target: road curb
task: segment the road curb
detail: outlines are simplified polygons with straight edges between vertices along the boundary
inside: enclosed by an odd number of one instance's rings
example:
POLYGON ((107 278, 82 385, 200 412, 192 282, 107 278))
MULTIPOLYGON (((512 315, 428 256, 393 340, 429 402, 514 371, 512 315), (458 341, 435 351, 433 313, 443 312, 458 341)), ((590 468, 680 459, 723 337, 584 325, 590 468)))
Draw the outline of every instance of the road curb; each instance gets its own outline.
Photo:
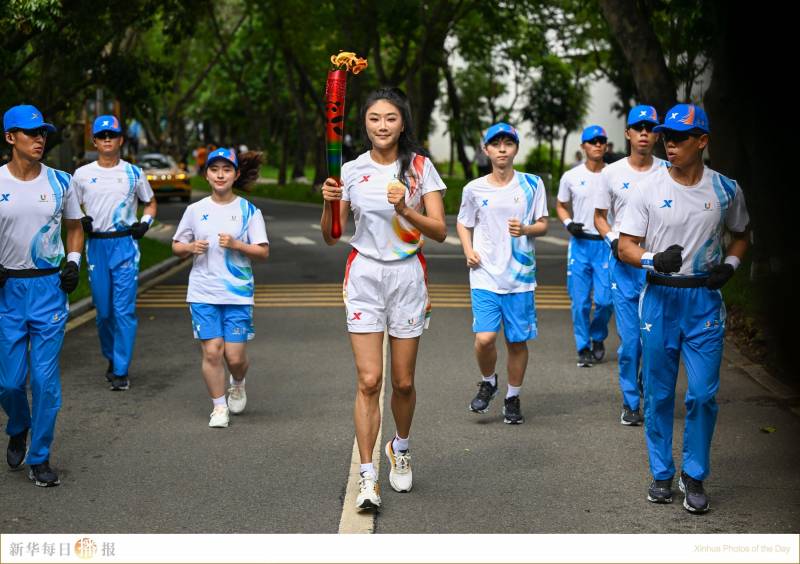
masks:
POLYGON ((769 374, 765 368, 761 365, 751 361, 744 356, 732 338, 726 336, 723 356, 728 365, 740 369, 755 382, 768 391, 774 396, 782 400, 795 400, 800 399, 800 394, 796 391, 773 376, 769 374))
MULTIPOLYGON (((152 266, 149 268, 139 273, 138 282, 140 286, 177 265, 183 261, 188 260, 173 256, 152 266)), ((94 308, 91 295, 70 305, 69 312, 69 319, 73 320, 94 308)))

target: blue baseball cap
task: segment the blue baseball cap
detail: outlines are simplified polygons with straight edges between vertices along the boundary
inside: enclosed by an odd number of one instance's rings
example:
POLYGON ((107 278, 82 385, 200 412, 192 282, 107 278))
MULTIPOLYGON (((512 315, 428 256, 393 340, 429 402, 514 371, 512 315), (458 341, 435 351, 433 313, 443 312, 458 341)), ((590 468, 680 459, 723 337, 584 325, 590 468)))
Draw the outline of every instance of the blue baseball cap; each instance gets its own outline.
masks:
POLYGON ((239 165, 237 156, 235 150, 232 148, 218 148, 209 154, 206 161, 206 167, 210 166, 212 161, 220 159, 226 160, 234 166, 234 168, 238 170, 239 165))
POLYGON ((35 107, 31 105, 17 105, 7 110, 4 115, 4 131, 8 132, 13 129, 24 129, 28 130, 33 129, 44 128, 51 132, 56 132, 56 127, 49 123, 44 122, 41 112, 35 107))
POLYGON ((627 120, 627 125, 630 126, 637 123, 646 122, 652 123, 658 125, 659 123, 657 112, 653 106, 647 105, 637 105, 630 110, 627 120))
POLYGON ((665 116, 665 120, 663 124, 656 126, 653 130, 658 132, 666 130, 684 131, 699 130, 705 133, 710 133, 708 118, 704 110, 698 106, 691 104, 678 104, 670 109, 665 116))
POLYGON ((609 138, 604 128, 598 125, 590 125, 583 130, 581 137, 581 144, 592 139, 600 137, 607 139, 609 138))
POLYGON ((511 137, 519 145, 519 136, 517 130, 512 126, 503 122, 498 122, 488 128, 483 140, 483 144, 488 145, 496 136, 503 134, 511 137))
POLYGON ((115 115, 101 115, 96 118, 93 123, 92 134, 94 136, 103 131, 109 131, 120 134, 123 133, 118 119, 115 115))

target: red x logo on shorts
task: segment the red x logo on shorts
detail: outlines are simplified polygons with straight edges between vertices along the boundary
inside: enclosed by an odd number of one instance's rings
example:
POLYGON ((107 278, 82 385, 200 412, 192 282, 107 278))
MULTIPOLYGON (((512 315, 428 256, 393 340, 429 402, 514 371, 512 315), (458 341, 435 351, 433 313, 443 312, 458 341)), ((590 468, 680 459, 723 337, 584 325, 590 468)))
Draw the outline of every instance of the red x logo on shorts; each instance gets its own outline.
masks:
POLYGON ((351 320, 361 320, 361 312, 354 312, 352 317, 351 320))

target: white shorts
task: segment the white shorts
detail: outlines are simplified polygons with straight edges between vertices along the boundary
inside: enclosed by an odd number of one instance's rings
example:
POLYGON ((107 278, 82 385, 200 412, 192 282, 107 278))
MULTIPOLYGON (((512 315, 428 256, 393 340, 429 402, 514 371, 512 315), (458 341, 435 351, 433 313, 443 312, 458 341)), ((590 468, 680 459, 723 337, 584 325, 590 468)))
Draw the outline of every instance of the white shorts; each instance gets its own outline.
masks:
POLYGON ((353 248, 347 262, 343 287, 344 302, 346 307, 348 331, 352 333, 382 332, 388 328, 389 335, 400 338, 411 338, 420 336, 428 325, 430 314, 430 305, 427 287, 427 274, 425 260, 421 253, 403 260, 385 262, 372 259, 360 254, 353 248))

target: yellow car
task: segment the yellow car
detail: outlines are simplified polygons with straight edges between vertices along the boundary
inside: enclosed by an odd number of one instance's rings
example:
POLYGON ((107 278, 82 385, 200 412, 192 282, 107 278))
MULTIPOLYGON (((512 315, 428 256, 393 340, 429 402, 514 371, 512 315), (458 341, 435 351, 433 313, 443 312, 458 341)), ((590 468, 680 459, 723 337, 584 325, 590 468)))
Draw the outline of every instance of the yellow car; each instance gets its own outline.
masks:
POLYGON ((139 156, 136 163, 145 173, 157 200, 166 199, 172 196, 178 196, 184 202, 189 202, 191 197, 191 186, 188 172, 178 166, 174 159, 170 156, 158 153, 147 153, 139 156))

